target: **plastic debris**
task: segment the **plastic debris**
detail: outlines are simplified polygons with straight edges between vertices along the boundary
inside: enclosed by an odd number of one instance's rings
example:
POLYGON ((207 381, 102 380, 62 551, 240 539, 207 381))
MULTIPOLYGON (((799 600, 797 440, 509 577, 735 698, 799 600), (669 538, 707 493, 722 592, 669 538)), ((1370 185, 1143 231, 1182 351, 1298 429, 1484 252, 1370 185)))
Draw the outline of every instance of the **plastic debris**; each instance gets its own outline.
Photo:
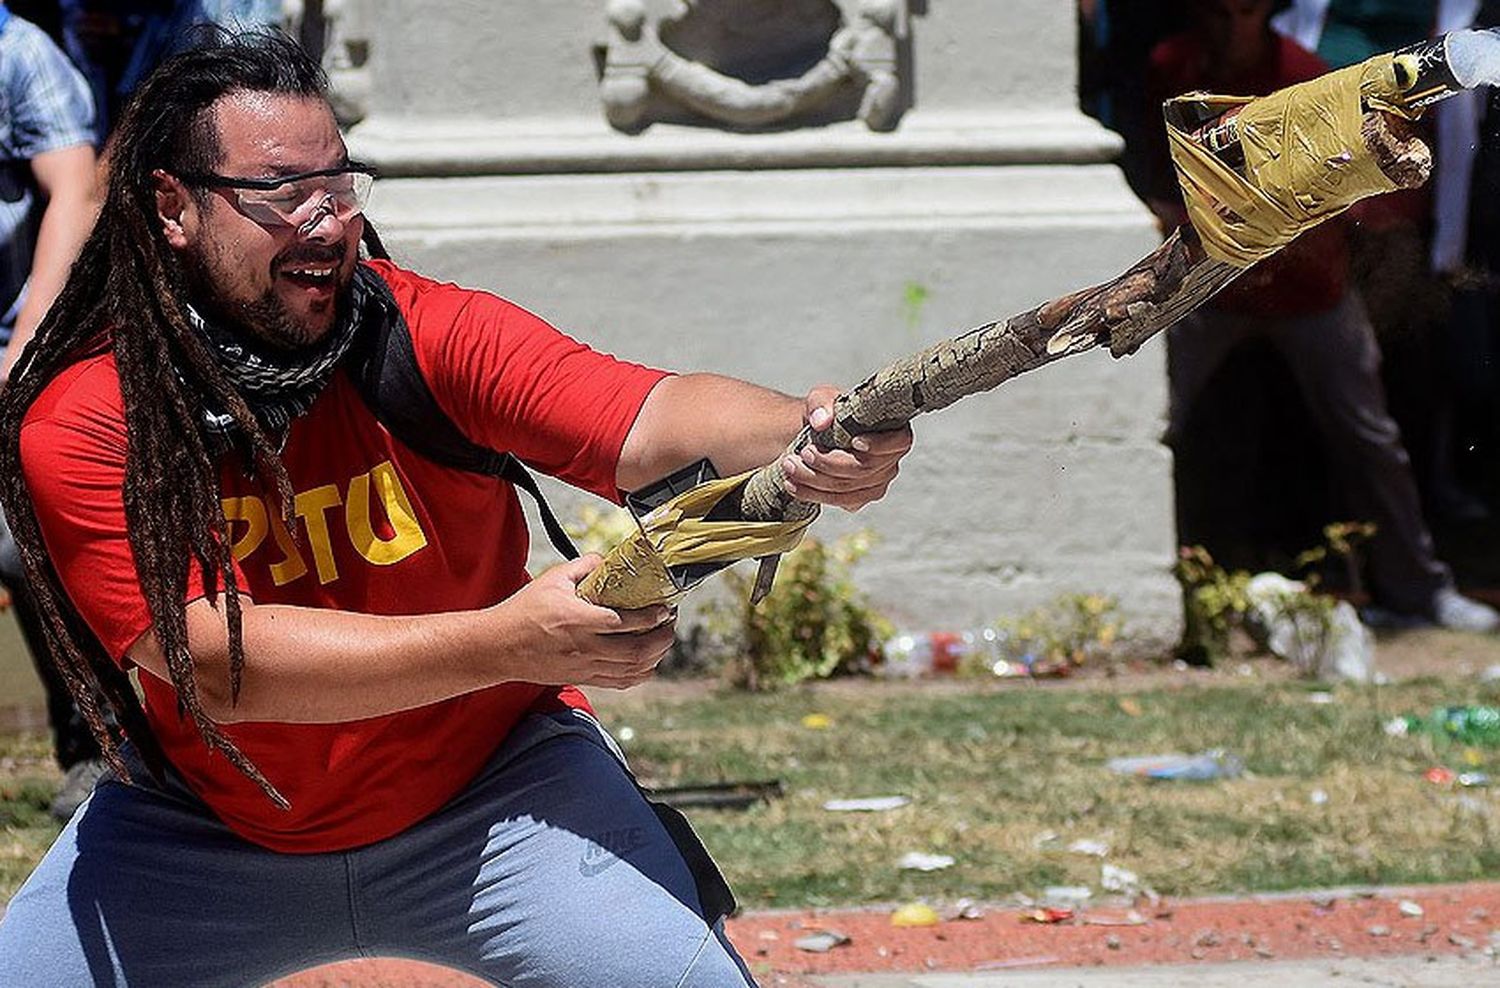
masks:
POLYGON ((810 730, 826 730, 832 727, 833 723, 832 718, 825 714, 819 713, 810 713, 801 718, 801 726, 810 730))
POLYGON ((1383 925, 1372 925, 1367 932, 1372 937, 1381 938, 1390 936, 1391 930, 1389 926, 1383 925))
POLYGON ((1467 788, 1473 788, 1488 787, 1491 782, 1490 776, 1483 772, 1465 772, 1459 774, 1456 779, 1459 786, 1467 788))
POLYGON ((1418 918, 1425 915, 1425 911, 1422 906, 1415 902, 1410 900, 1400 900, 1398 904, 1398 909, 1402 916, 1410 918, 1418 918))
POLYGON ((1304 673, 1328 680, 1345 680, 1364 683, 1372 681, 1374 669, 1374 637, 1361 622, 1354 607, 1346 601, 1332 602, 1327 608, 1298 606, 1312 594, 1306 585, 1276 573, 1260 573, 1250 579, 1245 591, 1249 606, 1247 616, 1249 627, 1270 652, 1290 662, 1304 673))
POLYGON ((942 870, 952 866, 955 862, 954 858, 948 855, 919 852, 908 852, 898 862, 898 868, 905 870, 912 870, 926 872, 942 870))
POLYGON ((1143 715, 1143 709, 1140 704, 1136 699, 1130 697, 1120 698, 1117 704, 1120 711, 1131 717, 1139 717, 1143 715))
POLYGON ((954 903, 944 916, 945 921, 966 920, 975 920, 982 919, 985 914, 983 909, 969 898, 961 898, 954 903))
MULTIPOLYGON (((1423 732, 1452 739, 1469 745, 1489 747, 1500 747, 1500 707, 1488 706, 1448 706, 1437 708, 1426 718, 1409 715, 1400 719, 1405 722, 1407 733, 1423 732)), ((1387 725, 1387 734, 1392 732, 1393 722, 1387 725)))
POLYGON ((1214 750, 1192 755, 1178 753, 1110 759, 1107 763, 1107 769, 1118 774, 1135 775, 1158 780, 1202 781, 1239 778, 1244 772, 1243 762, 1236 756, 1220 750, 1214 750))
POLYGON ((845 945, 851 942, 851 938, 847 935, 833 930, 817 930, 794 941, 794 945, 797 949, 814 953, 825 953, 839 946, 845 945))
POLYGON ((1102 841, 1081 839, 1073 842, 1067 849, 1070 853, 1100 857, 1106 857, 1109 853, 1111 847, 1102 841))
POLYGON ((833 812, 886 812, 906 806, 911 802, 910 797, 895 795, 887 796, 828 800, 823 805, 823 810, 833 812))
POLYGON ((1020 919, 1024 922, 1032 922, 1042 924, 1056 924, 1070 921, 1076 916, 1075 910, 1071 908, 1055 907, 1038 907, 1023 912, 1020 919))
POLYGON ((1480 678, 1481 682, 1495 682, 1500 681, 1500 664, 1493 664, 1488 667, 1481 673, 1480 678))
POLYGON ((1122 942, 1118 935, 1112 934, 1106 935, 1105 942, 1106 949, 1115 950, 1119 950, 1122 946, 1122 942))
POLYGON ((1410 723, 1406 717, 1396 717, 1385 723, 1383 730, 1386 735, 1392 737, 1406 737, 1410 732, 1410 723))
POLYGON ((615 732, 615 736, 618 741, 622 743, 628 743, 634 740, 636 736, 635 730, 628 726, 622 726, 615 732))
POLYGON ((1041 849, 1055 843, 1060 839, 1060 835, 1054 831, 1048 830, 1040 833, 1035 836, 1032 841, 1033 848, 1041 849))
POLYGON ((1318 691, 1307 694, 1307 698, 1308 702, 1315 705, 1329 705, 1335 702, 1334 694, 1324 691, 1318 691))
POLYGON ((981 657, 987 666, 1002 658, 1006 641, 1004 633, 990 627, 970 631, 935 631, 899 633, 882 643, 880 673, 891 678, 915 678, 923 676, 953 674, 964 660, 972 656, 981 657))
POLYGON ((1101 887, 1107 891, 1127 895, 1134 895, 1144 890, 1139 876, 1132 871, 1105 862, 1101 867, 1101 887))
POLYGON ((1450 785, 1456 781, 1457 775, 1451 770, 1442 766, 1434 766, 1424 773, 1423 778, 1430 783, 1443 786, 1450 785))
POLYGON ((1329 801, 1329 795, 1325 790, 1319 789, 1310 791, 1309 800, 1313 805, 1318 806, 1326 805, 1329 801))
POLYGON ((1042 901, 1045 906, 1074 907, 1085 905, 1092 896, 1092 889, 1088 886, 1050 886, 1043 890, 1042 901))
POLYGON ((897 927, 923 927, 939 925, 942 921, 940 915, 930 906, 924 903, 909 903, 898 908, 891 914, 890 921, 891 925, 897 927))
POLYGON ((1144 916, 1136 910, 1132 909, 1122 917, 1116 917, 1096 915, 1091 915, 1083 920, 1085 925, 1090 925, 1110 927, 1126 927, 1147 925, 1148 922, 1144 916))

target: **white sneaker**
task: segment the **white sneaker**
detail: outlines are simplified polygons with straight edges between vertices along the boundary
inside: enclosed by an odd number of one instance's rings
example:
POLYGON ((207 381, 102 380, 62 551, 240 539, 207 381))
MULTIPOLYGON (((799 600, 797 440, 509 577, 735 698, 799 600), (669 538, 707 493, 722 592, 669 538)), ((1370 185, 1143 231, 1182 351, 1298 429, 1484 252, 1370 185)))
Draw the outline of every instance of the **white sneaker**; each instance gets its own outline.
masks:
POLYGON ((1463 595, 1451 587, 1444 587, 1434 594, 1431 607, 1433 621, 1437 626, 1450 630, 1478 633, 1489 633, 1500 630, 1500 611, 1486 604, 1463 595))

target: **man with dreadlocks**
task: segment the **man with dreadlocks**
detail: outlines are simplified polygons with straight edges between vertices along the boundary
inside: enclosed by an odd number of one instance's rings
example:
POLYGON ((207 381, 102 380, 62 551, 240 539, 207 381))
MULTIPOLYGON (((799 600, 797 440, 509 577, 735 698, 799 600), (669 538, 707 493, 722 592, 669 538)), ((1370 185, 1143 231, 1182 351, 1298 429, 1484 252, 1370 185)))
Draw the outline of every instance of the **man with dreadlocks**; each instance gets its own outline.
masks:
MULTIPOLYGON (((750 982, 719 923, 729 897, 691 833, 644 800, 574 684, 623 689, 647 679, 673 637, 669 610, 613 611, 582 602, 575 586, 599 561, 589 556, 527 579, 525 523, 509 483, 443 467, 396 440, 365 404, 341 358, 394 312, 404 319, 432 397, 465 434, 585 489, 615 498, 708 455, 726 473, 773 460, 805 423, 828 425, 834 389, 817 388, 804 402, 714 375, 671 376, 591 351, 501 298, 423 279, 384 260, 359 260, 369 171, 349 160, 314 64, 284 38, 227 36, 168 60, 140 89, 114 136, 105 206, 75 269, 0 403, 0 465, 5 502, 64 676, 115 764, 11 903, 0 929, 0 985, 247 986, 337 958, 388 953, 436 960, 509 986, 720 986, 750 982), (104 710, 115 710, 125 741, 104 730, 104 710)), ((787 462, 799 498, 853 509, 882 495, 911 441, 907 430, 858 439, 861 450, 787 462)))

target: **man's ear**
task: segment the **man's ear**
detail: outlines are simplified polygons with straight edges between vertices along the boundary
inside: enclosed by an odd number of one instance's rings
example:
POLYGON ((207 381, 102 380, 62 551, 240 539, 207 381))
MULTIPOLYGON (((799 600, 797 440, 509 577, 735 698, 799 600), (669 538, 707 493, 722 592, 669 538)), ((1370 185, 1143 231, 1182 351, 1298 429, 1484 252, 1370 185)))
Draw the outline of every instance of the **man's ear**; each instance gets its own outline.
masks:
POLYGON ((188 242, 185 226, 185 216, 191 204, 191 197, 182 182, 176 177, 161 169, 152 171, 157 215, 163 234, 169 245, 175 249, 184 249, 188 242))

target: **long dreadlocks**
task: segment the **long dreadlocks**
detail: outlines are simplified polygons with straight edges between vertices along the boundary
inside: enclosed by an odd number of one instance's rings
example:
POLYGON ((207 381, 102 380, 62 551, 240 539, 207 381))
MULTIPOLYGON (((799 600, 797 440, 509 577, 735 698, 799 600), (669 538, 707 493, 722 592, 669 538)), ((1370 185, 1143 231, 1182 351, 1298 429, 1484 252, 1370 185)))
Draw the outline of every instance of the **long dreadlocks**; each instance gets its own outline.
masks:
POLYGON ((210 598, 216 601, 221 580, 229 637, 231 698, 237 700, 244 661, 241 610, 215 455, 198 429, 206 399, 231 414, 246 440, 254 473, 275 488, 288 523, 294 498, 289 479, 268 436, 187 318, 184 273, 157 222, 153 170, 177 174, 212 172, 222 154, 213 107, 222 97, 241 91, 326 99, 326 82, 318 66, 293 42, 274 33, 206 36, 204 44, 166 60, 141 87, 122 117, 107 156, 108 189, 102 211, 62 290, 0 396, 0 494, 44 625, 52 658, 113 769, 128 777, 118 746, 122 735, 135 745, 154 772, 165 765, 134 690, 74 609, 47 557, 20 464, 20 430, 28 408, 62 369, 88 355, 111 351, 118 371, 128 438, 123 498, 128 534, 141 589, 183 713, 192 718, 202 738, 284 807, 286 800, 206 714, 200 699, 187 639, 185 597, 189 565, 199 566, 210 598), (120 731, 109 729, 105 708, 115 710, 120 731))

